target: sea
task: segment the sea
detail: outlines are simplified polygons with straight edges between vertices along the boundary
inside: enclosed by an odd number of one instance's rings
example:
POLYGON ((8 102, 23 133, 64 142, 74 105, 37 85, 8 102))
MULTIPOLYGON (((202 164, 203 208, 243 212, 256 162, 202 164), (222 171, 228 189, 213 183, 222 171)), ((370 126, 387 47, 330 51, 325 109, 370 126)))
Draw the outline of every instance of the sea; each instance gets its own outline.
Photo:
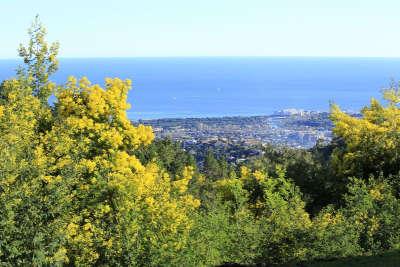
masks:
MULTIPOLYGON (((270 115, 279 110, 294 109, 312 111, 329 111, 330 104, 335 103, 348 112, 356 112, 369 103, 371 97, 381 99, 381 91, 400 80, 400 58, 324 58, 302 57, 210 57, 176 58, 164 57, 166 58, 64 58, 60 59, 59 71, 50 78, 61 85, 66 82, 68 76, 72 75, 78 77, 87 76, 93 83, 104 84, 105 77, 116 77, 133 80, 133 88, 129 93, 128 100, 132 106, 127 115, 133 120, 143 119, 239 116, 270 115)), ((15 59, 2 59, 0 63, 0 81, 15 76, 15 70, 21 62, 15 59)))

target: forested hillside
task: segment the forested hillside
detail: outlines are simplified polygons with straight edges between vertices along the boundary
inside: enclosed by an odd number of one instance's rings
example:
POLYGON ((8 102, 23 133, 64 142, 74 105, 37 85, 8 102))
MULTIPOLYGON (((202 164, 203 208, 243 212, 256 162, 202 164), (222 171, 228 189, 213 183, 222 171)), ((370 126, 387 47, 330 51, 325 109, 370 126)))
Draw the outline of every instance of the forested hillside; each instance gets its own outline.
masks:
POLYGON ((20 46, 19 53, 24 62, 13 79, 2 81, 0 88, 0 266, 214 266, 230 263, 244 264, 289 265, 348 257, 369 256, 400 249, 400 92, 396 85, 384 91, 385 104, 372 99, 370 104, 361 110, 362 117, 352 117, 333 104, 331 108, 331 119, 334 125, 334 138, 330 144, 318 144, 310 150, 266 146, 262 155, 250 158, 241 164, 233 164, 210 150, 204 152, 204 163, 198 166, 194 157, 183 150, 179 143, 169 140, 155 140, 151 127, 132 124, 127 116, 127 96, 132 81, 109 78, 105 80, 104 86, 93 84, 85 77, 71 77, 63 84, 55 84, 50 77, 58 68, 57 53, 59 44, 48 45, 44 28, 36 18, 29 32, 30 40, 26 46, 20 46), (49 96, 54 96, 54 101, 49 102, 49 96))

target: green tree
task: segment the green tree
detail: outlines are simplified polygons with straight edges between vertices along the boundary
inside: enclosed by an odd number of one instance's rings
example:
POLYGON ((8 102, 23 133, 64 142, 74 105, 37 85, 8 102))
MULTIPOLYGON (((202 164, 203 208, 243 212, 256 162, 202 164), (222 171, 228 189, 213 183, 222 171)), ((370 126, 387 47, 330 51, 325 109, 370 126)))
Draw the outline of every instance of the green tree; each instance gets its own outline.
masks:
POLYGON ((150 145, 142 147, 134 151, 135 155, 143 162, 147 162, 156 161, 160 167, 166 170, 170 174, 172 179, 180 175, 186 167, 191 166, 195 168, 196 164, 194 157, 183 149, 181 143, 174 141, 169 138, 163 138, 165 139, 154 140, 150 145))
POLYGON ((206 179, 213 181, 215 181, 223 177, 220 176, 221 173, 220 166, 219 162, 214 153, 211 149, 208 149, 205 156, 204 162, 203 171, 206 177, 206 179))
POLYGON ((295 186, 293 182, 285 178, 285 171, 278 168, 277 173, 278 177, 259 179, 263 189, 264 195, 264 201, 260 203, 261 215, 260 219, 262 227, 263 238, 263 250, 262 259, 268 263, 272 264, 276 264, 305 259, 307 254, 307 245, 304 240, 312 224, 308 214, 305 210, 305 204, 302 199, 299 189, 295 186))
POLYGON ((31 95, 32 91, 29 84, 24 79, 5 81, 0 88, 1 101, 0 108, 1 112, 0 121, 0 241, 0 265, 34 265, 53 264, 65 262, 65 252, 63 248, 63 234, 59 231, 65 225, 62 221, 64 211, 61 204, 65 194, 62 188, 46 188, 44 184, 45 171, 41 166, 40 160, 36 152, 36 146, 40 141, 40 135, 38 135, 38 117, 42 110, 40 102, 37 98, 31 95))
POLYGON ((363 179, 352 179, 348 186, 348 192, 345 197, 345 207, 342 212, 349 218, 351 223, 357 227, 360 234, 359 244, 365 252, 377 253, 386 250, 400 247, 400 223, 398 219, 400 215, 400 200, 395 197, 392 187, 381 177, 377 179, 370 178, 366 181, 363 179))
POLYGON ((38 14, 28 31, 29 35, 29 42, 26 47, 21 44, 18 50, 20 58, 22 57, 25 65, 19 69, 19 74, 29 78, 30 86, 33 91, 33 95, 38 97, 41 101, 42 104, 47 104, 48 99, 54 89, 55 85, 48 80, 50 76, 58 70, 58 63, 57 56, 59 48, 59 44, 57 42, 53 43, 49 46, 45 39, 46 35, 46 30, 40 21, 38 14))
POLYGON ((332 105, 331 116, 335 126, 333 131, 335 135, 344 141, 345 146, 335 150, 332 161, 337 173, 345 177, 350 177, 352 176, 367 179, 372 175, 376 177, 382 174, 386 177, 390 175, 397 175, 400 170, 399 166, 400 154, 400 111, 399 107, 400 99, 400 92, 398 88, 394 86, 384 92, 384 97, 387 102, 386 107, 373 98, 370 105, 362 109, 360 118, 347 114, 339 109, 336 105, 332 105))
POLYGON ((307 257, 309 259, 330 259, 351 256, 359 255, 363 252, 359 243, 360 233, 358 226, 354 224, 352 220, 347 217, 348 212, 344 210, 336 210, 331 206, 326 207, 313 218, 312 222, 312 226, 309 230, 308 236, 305 242, 308 248, 307 257))
POLYGON ((282 166, 286 171, 286 177, 290 178, 300 189, 306 202, 307 211, 314 215, 318 213, 323 207, 329 204, 337 204, 343 191, 338 189, 343 186, 334 174, 331 167, 330 158, 333 148, 338 146, 335 139, 331 144, 318 144, 313 148, 309 150, 269 145, 263 147, 263 155, 250 159, 246 166, 254 170, 261 170, 272 176, 276 175, 277 166, 282 166))
POLYGON ((0 237, 0 263, 7 265, 32 265, 36 266, 69 264, 82 266, 95 265, 145 265, 156 266, 168 262, 172 265, 181 265, 183 258, 180 253, 186 247, 192 223, 190 215, 201 203, 188 192, 188 185, 193 174, 193 168, 187 167, 173 179, 155 162, 143 163, 134 155, 134 151, 151 143, 154 135, 151 128, 141 125, 135 126, 129 121, 126 111, 129 107, 127 96, 131 82, 118 79, 106 79, 105 88, 92 84, 85 78, 77 80, 71 76, 65 86, 59 86, 55 92, 56 101, 53 108, 46 104, 50 91, 48 77, 55 69, 56 60, 49 51, 44 40, 45 31, 36 18, 33 28, 30 32, 31 39, 29 49, 21 50, 26 59, 26 69, 19 71, 18 78, 3 82, 0 89, 0 237))
POLYGON ((18 265, 37 265, 62 263, 66 261, 63 234, 59 230, 66 226, 63 220, 65 212, 62 204, 65 194, 64 187, 57 187, 49 188, 45 186, 46 171, 41 162, 37 149, 46 126, 52 119, 52 112, 47 106, 47 95, 40 94, 54 87, 48 83, 42 83, 35 81, 39 76, 33 75, 34 65, 37 70, 43 71, 47 70, 45 60, 35 60, 34 57, 45 58, 47 53, 47 49, 37 49, 43 42, 44 28, 36 22, 34 28, 40 33, 31 34, 30 48, 25 50, 26 60, 29 67, 26 73, 22 67, 18 73, 18 78, 5 81, 0 85, 0 171, 0 230, 1 234, 0 257, 1 264, 18 265))

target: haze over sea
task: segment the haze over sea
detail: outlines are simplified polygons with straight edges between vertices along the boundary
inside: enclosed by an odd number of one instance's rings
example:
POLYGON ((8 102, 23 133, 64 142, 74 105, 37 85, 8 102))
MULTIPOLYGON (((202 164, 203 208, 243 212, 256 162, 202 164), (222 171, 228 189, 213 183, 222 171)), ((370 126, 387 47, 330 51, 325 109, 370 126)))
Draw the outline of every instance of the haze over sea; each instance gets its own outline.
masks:
MULTIPOLYGON (((133 82, 133 88, 128 95, 132 108, 128 113, 132 120, 143 119, 189 117, 210 117, 233 116, 268 115, 275 111, 290 108, 319 111, 329 111, 329 102, 334 102, 344 109, 355 112, 368 103, 371 96, 380 99, 381 90, 389 86, 391 82, 400 80, 400 58, 359 58, 255 57, 206 57, 202 58, 103 58, 61 59, 59 72, 51 78, 58 83, 64 83, 69 75, 86 76, 94 83, 104 84, 104 77, 130 78, 133 82)), ((19 61, 11 60, 0 60, 0 81, 13 76, 19 61)))

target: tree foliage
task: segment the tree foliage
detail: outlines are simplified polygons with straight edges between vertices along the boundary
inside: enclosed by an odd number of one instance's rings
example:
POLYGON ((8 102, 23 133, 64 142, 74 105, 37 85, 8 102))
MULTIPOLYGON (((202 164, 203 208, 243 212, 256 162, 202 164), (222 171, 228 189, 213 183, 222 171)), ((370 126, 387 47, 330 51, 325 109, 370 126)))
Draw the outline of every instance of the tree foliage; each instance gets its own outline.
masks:
POLYGON ((56 45, 48 50, 44 41, 45 30, 36 19, 30 32, 31 40, 28 48, 20 50, 26 64, 26 72, 20 72, 17 79, 6 81, 2 84, 0 92, 1 96, 1 150, 0 231, 2 235, 0 262, 18 265, 40 265, 57 264, 90 265, 98 264, 125 265, 137 265, 145 262, 149 265, 158 265, 164 262, 178 263, 180 258, 175 256, 185 247, 192 221, 189 215, 199 205, 199 201, 186 192, 193 173, 192 167, 186 168, 172 181, 168 173, 153 162, 143 163, 132 153, 139 147, 149 145, 154 137, 150 127, 132 125, 125 112, 130 107, 126 100, 130 84, 130 80, 106 79, 106 86, 92 85, 85 77, 78 81, 72 76, 65 86, 58 86, 56 91, 50 91, 48 76, 56 69, 56 45), (54 92, 56 99, 54 107, 46 106, 50 92, 54 92))
POLYGON ((23 60, 25 64, 24 67, 20 67, 19 74, 24 76, 29 79, 30 85, 34 96, 37 96, 41 100, 42 104, 47 104, 48 98, 51 94, 54 88, 54 83, 49 82, 49 77, 57 71, 58 67, 58 63, 57 56, 59 48, 59 42, 52 43, 49 47, 45 39, 46 35, 46 30, 40 21, 38 14, 28 31, 29 35, 29 42, 26 47, 21 44, 18 50, 20 56, 23 60))
POLYGON ((398 164, 399 160, 400 138, 400 110, 399 108, 400 98, 399 88, 393 87, 384 91, 384 98, 387 102, 387 106, 383 105, 375 99, 371 100, 370 106, 364 107, 361 111, 361 118, 352 116, 341 111, 338 106, 332 105, 332 119, 335 125, 334 130, 335 135, 343 139, 346 145, 343 149, 337 149, 334 154, 334 162, 337 172, 345 176, 354 176, 366 179, 371 175, 377 176, 381 174, 385 176, 398 174, 400 170, 398 164))
POLYGON ((20 46, 19 52, 25 63, 19 70, 16 78, 4 81, 0 86, 0 265, 9 266, 210 266, 226 263, 261 264, 275 265, 294 263, 310 260, 352 256, 400 248, 399 118, 400 91, 396 87, 385 91, 386 107, 375 100, 356 117, 343 112, 336 106, 332 106, 335 138, 329 145, 320 144, 308 151, 269 146, 264 148, 264 155, 238 166, 227 162, 223 155, 216 156, 211 150, 206 150, 204 163, 197 167, 193 156, 184 150, 180 144, 169 139, 155 140, 151 127, 132 124, 126 113, 130 106, 126 98, 132 82, 115 78, 106 78, 104 86, 93 84, 85 77, 78 79, 70 77, 64 85, 56 85, 49 79, 58 67, 57 57, 58 44, 48 45, 45 40, 46 31, 37 18, 29 31, 30 40, 27 47, 20 46), (52 94, 55 100, 50 106, 49 99, 52 94))

